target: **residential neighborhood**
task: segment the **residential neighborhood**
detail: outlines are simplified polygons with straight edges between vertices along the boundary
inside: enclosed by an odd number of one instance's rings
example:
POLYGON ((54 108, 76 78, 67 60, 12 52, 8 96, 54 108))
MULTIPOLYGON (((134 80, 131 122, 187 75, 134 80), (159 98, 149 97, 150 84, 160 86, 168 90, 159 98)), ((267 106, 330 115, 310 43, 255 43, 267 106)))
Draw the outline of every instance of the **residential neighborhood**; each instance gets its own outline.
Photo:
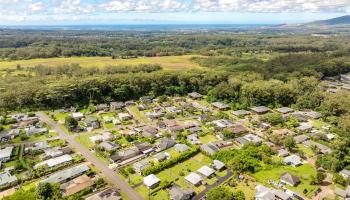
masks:
MULTIPOLYGON (((285 106, 275 110, 264 106, 253 107, 246 110, 233 110, 230 106, 220 102, 209 103, 200 93, 189 93, 187 97, 142 98, 133 102, 114 102, 81 108, 67 108, 35 113, 18 113, 6 115, 10 122, 1 133, 3 137, 0 152, 1 171, 0 176, 1 195, 4 197, 14 192, 13 188, 21 187, 26 188, 43 183, 59 183, 62 196, 71 196, 88 199, 105 199, 109 196, 114 199, 122 199, 131 194, 126 194, 121 185, 134 193, 136 199, 202 199, 211 188, 221 185, 229 185, 233 183, 243 191, 247 199, 259 199, 263 200, 282 199, 349 198, 348 185, 343 186, 333 182, 329 177, 336 176, 319 168, 315 160, 316 155, 326 155, 332 152, 331 141, 338 136, 330 130, 329 125, 322 120, 322 116, 319 112, 311 110, 296 111, 285 106), (245 151, 249 149, 266 148, 269 153, 269 158, 254 161, 262 164, 256 172, 248 170, 237 173, 237 169, 224 153, 245 151), (320 182, 329 181, 326 185, 314 182, 321 172, 324 177, 320 182), (279 120, 291 123, 287 126, 275 122, 279 120), (104 166, 102 170, 97 167, 104 166)), ((346 168, 339 171, 339 175, 345 180, 349 180, 350 171, 346 168)))

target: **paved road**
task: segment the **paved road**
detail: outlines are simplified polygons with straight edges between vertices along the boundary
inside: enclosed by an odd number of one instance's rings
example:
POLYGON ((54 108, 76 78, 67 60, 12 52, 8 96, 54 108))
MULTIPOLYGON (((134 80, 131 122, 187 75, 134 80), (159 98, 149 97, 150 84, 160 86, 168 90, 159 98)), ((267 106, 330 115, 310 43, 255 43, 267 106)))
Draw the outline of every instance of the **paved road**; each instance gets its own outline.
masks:
POLYGON ((130 187, 129 187, 127 183, 117 176, 115 172, 111 169, 104 163, 98 159, 85 147, 76 141, 73 136, 66 133, 61 127, 45 114, 43 112, 39 112, 35 114, 37 114, 43 122, 47 123, 50 126, 58 133, 60 138, 66 140, 70 146, 71 146, 77 151, 83 155, 86 159, 102 172, 102 173, 109 181, 110 182, 115 185, 120 189, 132 200, 143 200, 143 198, 130 187))

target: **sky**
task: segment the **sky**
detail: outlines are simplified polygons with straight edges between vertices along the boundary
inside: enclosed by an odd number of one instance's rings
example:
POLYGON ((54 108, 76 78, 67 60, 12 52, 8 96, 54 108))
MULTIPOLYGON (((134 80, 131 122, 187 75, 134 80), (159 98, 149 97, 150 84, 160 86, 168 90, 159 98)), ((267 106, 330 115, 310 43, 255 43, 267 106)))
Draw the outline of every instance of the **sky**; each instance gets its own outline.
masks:
POLYGON ((331 18, 350 14, 350 0, 0 0, 0 25, 61 25, 132 24, 262 24, 301 23, 331 18))

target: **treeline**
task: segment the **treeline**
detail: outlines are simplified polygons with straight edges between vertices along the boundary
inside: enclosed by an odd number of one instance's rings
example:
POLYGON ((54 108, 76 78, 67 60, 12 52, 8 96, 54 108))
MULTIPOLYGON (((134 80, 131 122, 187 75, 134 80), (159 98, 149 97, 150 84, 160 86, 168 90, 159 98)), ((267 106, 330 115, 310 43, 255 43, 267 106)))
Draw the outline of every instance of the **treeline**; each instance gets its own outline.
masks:
POLYGON ((219 69, 229 71, 252 71, 263 74, 267 78, 274 78, 282 80, 286 80, 286 78, 294 75, 313 76, 334 76, 350 72, 350 53, 343 52, 343 53, 338 52, 333 54, 321 53, 296 53, 276 56, 266 61, 255 58, 251 58, 247 59, 235 57, 197 57, 193 58, 193 61, 198 63, 202 66, 209 68, 219 69))
POLYGON ((150 57, 159 56, 192 54, 213 55, 215 56, 220 55, 233 56, 249 52, 279 52, 284 53, 307 52, 322 52, 349 51, 350 39, 347 37, 337 37, 323 38, 306 36, 250 35, 239 35, 219 33, 215 32, 201 33, 165 32, 135 32, 81 31, 71 31, 9 30, 0 30, 0 59, 7 60, 29 59, 36 58, 68 57, 77 56, 110 56, 116 58, 126 58, 144 56, 150 57))
POLYGON ((162 69, 160 65, 154 64, 125 65, 109 66, 103 67, 82 67, 78 64, 72 64, 68 65, 62 65, 53 67, 41 65, 25 68, 26 71, 33 72, 39 76, 57 75, 78 76, 101 75, 111 74, 130 73, 144 72, 148 73, 160 70, 162 69))

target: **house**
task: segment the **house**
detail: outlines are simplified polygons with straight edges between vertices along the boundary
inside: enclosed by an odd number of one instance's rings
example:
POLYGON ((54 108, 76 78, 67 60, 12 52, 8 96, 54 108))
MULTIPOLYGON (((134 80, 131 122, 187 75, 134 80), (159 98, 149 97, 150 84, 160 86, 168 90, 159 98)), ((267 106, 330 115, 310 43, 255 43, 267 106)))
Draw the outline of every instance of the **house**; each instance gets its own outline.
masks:
POLYGON ((158 186, 160 182, 160 179, 155 176, 154 174, 149 174, 151 175, 146 176, 143 181, 144 184, 149 188, 154 188, 158 186))
POLYGON ((181 153, 182 153, 190 149, 190 147, 185 144, 176 144, 174 147, 175 150, 181 153))
POLYGON ((128 113, 120 113, 119 112, 118 117, 121 121, 126 121, 132 119, 132 116, 128 113))
POLYGON ((75 112, 71 114, 71 117, 75 119, 76 120, 81 120, 84 116, 84 114, 80 112, 75 112))
POLYGON ((280 176, 280 181, 285 184, 292 186, 296 186, 297 185, 300 183, 300 178, 289 173, 285 173, 280 176))
POLYGON ((288 107, 280 107, 282 108, 278 108, 277 110, 279 113, 286 114, 293 112, 294 112, 294 110, 288 107))
POLYGON ((44 166, 45 167, 51 168, 65 163, 71 162, 73 159, 70 155, 64 154, 66 155, 61 155, 61 156, 49 159, 41 162, 33 166, 35 167, 32 168, 37 169, 44 166))
POLYGON ((235 139, 236 142, 241 146, 242 146, 249 142, 248 140, 243 137, 239 137, 235 139))
POLYGON ((288 194, 280 190, 275 189, 266 187, 262 185, 257 185, 255 188, 256 191, 255 196, 255 200, 292 200, 292 197, 288 194))
POLYGON ((258 136, 253 134, 246 134, 248 135, 244 135, 243 138, 249 142, 251 142, 255 144, 260 144, 262 143, 262 139, 258 136))
POLYGON ((304 122, 303 123, 299 123, 301 124, 296 128, 301 132, 306 132, 310 131, 313 127, 311 124, 304 122))
POLYGON ((277 153, 278 156, 282 157, 286 157, 290 154, 289 153, 287 150, 283 149, 279 149, 277 153))
POLYGON ((232 126, 230 130, 231 130, 231 132, 235 135, 241 134, 249 132, 249 131, 246 127, 241 124, 236 124, 232 126))
POLYGON ((270 109, 264 106, 257 106, 259 107, 255 107, 251 108, 251 110, 260 115, 263 114, 264 114, 270 111, 270 109))
POLYGON ((284 158, 283 162, 288 165, 290 165, 294 167, 296 167, 302 165, 302 161, 300 157, 294 154, 293 154, 289 156, 288 156, 285 158, 284 158))
POLYGON ((201 122, 203 122, 209 119, 209 116, 206 114, 203 114, 199 115, 197 119, 201 122))
POLYGON ((100 104, 96 105, 96 110, 99 111, 103 111, 108 112, 110 108, 107 104, 100 104))
POLYGON ((0 172, 0 187, 5 186, 9 184, 13 183, 17 181, 17 177, 15 175, 11 175, 10 172, 6 171, 2 171, 4 172, 0 172))
POLYGON ((322 117, 322 114, 319 113, 315 111, 307 111, 309 112, 305 112, 305 116, 307 116, 309 118, 314 119, 318 119, 322 117))
POLYGON ((303 145, 310 148, 313 146, 316 146, 318 149, 320 153, 325 154, 331 153, 333 151, 330 148, 322 144, 309 140, 306 141, 305 142, 304 140, 303 145))
POLYGON ((5 142, 15 138, 15 137, 19 136, 20 132, 20 129, 12 129, 9 131, 1 131, 0 134, 0 142, 5 142))
POLYGON ((187 136, 187 141, 192 144, 201 144, 201 141, 199 139, 197 134, 191 134, 187 136))
POLYGON ((33 126, 39 122, 39 118, 37 117, 29 117, 21 119, 21 121, 19 121, 18 126, 21 127, 33 126))
POLYGON ((61 147, 55 147, 53 148, 49 148, 44 150, 45 158, 46 159, 48 159, 58 157, 63 155, 64 154, 62 150, 61 151, 61 147))
POLYGON ((194 101, 196 102, 192 102, 192 104, 191 104, 193 108, 194 108, 198 111, 208 112, 210 109, 206 106, 203 105, 198 102, 194 101))
POLYGON ((195 194, 195 193, 192 189, 188 189, 184 190, 180 187, 177 185, 173 185, 169 190, 170 200, 190 200, 195 194))
POLYGON ((307 117, 304 112, 301 112, 297 111, 292 113, 289 115, 295 118, 299 121, 301 122, 305 122, 307 121, 307 117))
POLYGON ((350 177, 350 171, 346 169, 344 169, 340 171, 339 174, 343 177, 345 178, 343 179, 349 179, 350 177))
POLYGON ((92 196, 87 197, 85 200, 121 200, 122 198, 119 192, 115 189, 110 188, 105 190, 92 195, 92 196))
POLYGON ((137 106, 137 108, 139 111, 143 111, 148 109, 148 106, 145 104, 141 104, 137 106))
POLYGON ((215 153, 219 151, 219 148, 212 143, 206 143, 208 144, 204 144, 200 146, 200 149, 209 155, 211 155, 211 156, 215 154, 215 153))
POLYGON ((145 126, 141 128, 142 130, 142 136, 145 137, 149 138, 153 138, 157 137, 158 132, 157 128, 147 125, 148 126, 145 126))
POLYGON ((84 174, 80 176, 75 178, 70 181, 60 185, 60 188, 63 192, 63 196, 69 196, 81 191, 93 185, 94 183, 94 182, 91 178, 84 174))
POLYGON ((223 111, 225 110, 229 110, 231 108, 229 106, 221 102, 213 102, 211 105, 216 109, 223 111))
POLYGON ((202 98, 204 96, 196 92, 190 92, 192 93, 188 93, 188 96, 189 98, 197 100, 202 98))
POLYGON ((108 141, 112 140, 114 136, 113 135, 111 132, 103 132, 102 134, 96 135, 89 137, 90 141, 94 143, 95 144, 99 142, 108 141))
POLYGON ((208 178, 212 177, 215 173, 215 170, 205 165, 206 166, 203 166, 199 169, 196 171, 205 177, 208 178))
POLYGON ((120 110, 124 108, 125 106, 126 105, 122 102, 111 102, 110 105, 110 109, 113 110, 120 110))
POLYGON ((126 101, 125 104, 125 106, 132 106, 136 104, 134 101, 130 100, 131 101, 126 101))
POLYGON ((170 113, 175 113, 176 114, 181 112, 181 110, 178 110, 175 106, 172 106, 164 108, 170 113))
POLYGON ((85 126, 88 127, 93 127, 91 128, 96 129, 100 128, 100 124, 97 118, 93 116, 88 116, 84 121, 85 126))
POLYGON ((38 142, 36 143, 32 146, 30 146, 25 148, 25 152, 27 152, 31 150, 32 151, 39 151, 44 150, 50 147, 48 143, 46 142, 48 141, 41 141, 43 142, 38 142))
POLYGON ((226 168, 225 164, 222 162, 218 160, 213 160, 213 161, 212 165, 215 170, 220 171, 221 171, 226 168))
POLYGON ((344 199, 348 199, 346 198, 350 197, 350 191, 344 190, 337 187, 334 188, 334 193, 338 196, 344 199))
POLYGON ((13 146, 9 146, 0 150, 0 162, 6 162, 10 160, 12 153, 12 152, 14 148, 13 146))
POLYGON ((168 131, 171 133, 177 133, 182 131, 185 129, 180 125, 173 125, 175 126, 168 127, 168 131))
POLYGON ((233 126, 233 123, 229 120, 225 119, 221 119, 219 120, 215 120, 210 123, 214 124, 216 129, 220 129, 229 128, 233 126))
POLYGON ((154 156, 155 161, 160 162, 161 162, 167 159, 167 154, 165 153, 159 153, 154 156))
POLYGON ((51 175, 48 175, 50 176, 42 181, 42 182, 55 183, 63 183, 70 179, 72 179, 81 175, 87 171, 89 170, 89 168, 86 164, 82 164, 82 165, 75 166, 71 168, 66 169, 55 173, 51 175))
POLYGON ((109 152, 117 150, 119 147, 119 145, 114 143, 110 141, 103 141, 105 142, 101 142, 98 146, 99 147, 105 150, 105 151, 109 151, 109 152))
POLYGON ((34 126, 30 126, 26 128, 25 129, 26 134, 28 137, 38 134, 48 133, 48 129, 46 128, 39 128, 34 126))
POLYGON ((185 180, 195 186, 197 186, 201 185, 203 180, 202 180, 201 176, 193 172, 191 172, 187 177, 186 175, 185 180))
POLYGON ((128 149, 117 152, 110 156, 110 159, 114 162, 116 163, 119 162, 132 158, 141 154, 141 153, 137 147, 135 146, 133 147, 132 147, 128 149))
POLYGON ((145 142, 134 142, 135 147, 141 152, 144 154, 148 154, 153 152, 154 150, 153 148, 149 143, 145 142))
POLYGON ((158 119, 164 116, 164 113, 160 112, 148 112, 144 114, 151 120, 156 119, 158 119))
POLYGON ((202 131, 202 128, 198 126, 190 128, 189 127, 188 131, 193 134, 198 133, 202 131))
POLYGON ((142 160, 133 164, 133 169, 134 169, 136 173, 141 174, 142 174, 143 170, 144 170, 152 165, 150 164, 149 160, 142 160))
POLYGON ((193 121, 186 121, 183 126, 185 129, 191 129, 189 128, 199 127, 200 126, 197 122, 193 121))
POLYGON ((282 138, 285 138, 287 136, 296 134, 294 132, 288 129, 284 129, 286 128, 282 129, 276 129, 272 131, 272 134, 278 136, 282 138))
POLYGON ((235 110, 237 111, 233 111, 232 114, 236 116, 245 116, 250 114, 252 113, 246 110, 235 110))
POLYGON ((141 96, 139 100, 144 103, 151 103, 152 102, 152 98, 149 96, 142 96, 142 98, 141 96))
POLYGON ((307 135, 299 135, 294 137, 295 142, 299 144, 304 142, 310 139, 309 138, 307 135))
POLYGON ((175 140, 170 138, 162 138, 159 143, 158 146, 158 151, 162 151, 166 149, 170 148, 175 145, 175 140))

